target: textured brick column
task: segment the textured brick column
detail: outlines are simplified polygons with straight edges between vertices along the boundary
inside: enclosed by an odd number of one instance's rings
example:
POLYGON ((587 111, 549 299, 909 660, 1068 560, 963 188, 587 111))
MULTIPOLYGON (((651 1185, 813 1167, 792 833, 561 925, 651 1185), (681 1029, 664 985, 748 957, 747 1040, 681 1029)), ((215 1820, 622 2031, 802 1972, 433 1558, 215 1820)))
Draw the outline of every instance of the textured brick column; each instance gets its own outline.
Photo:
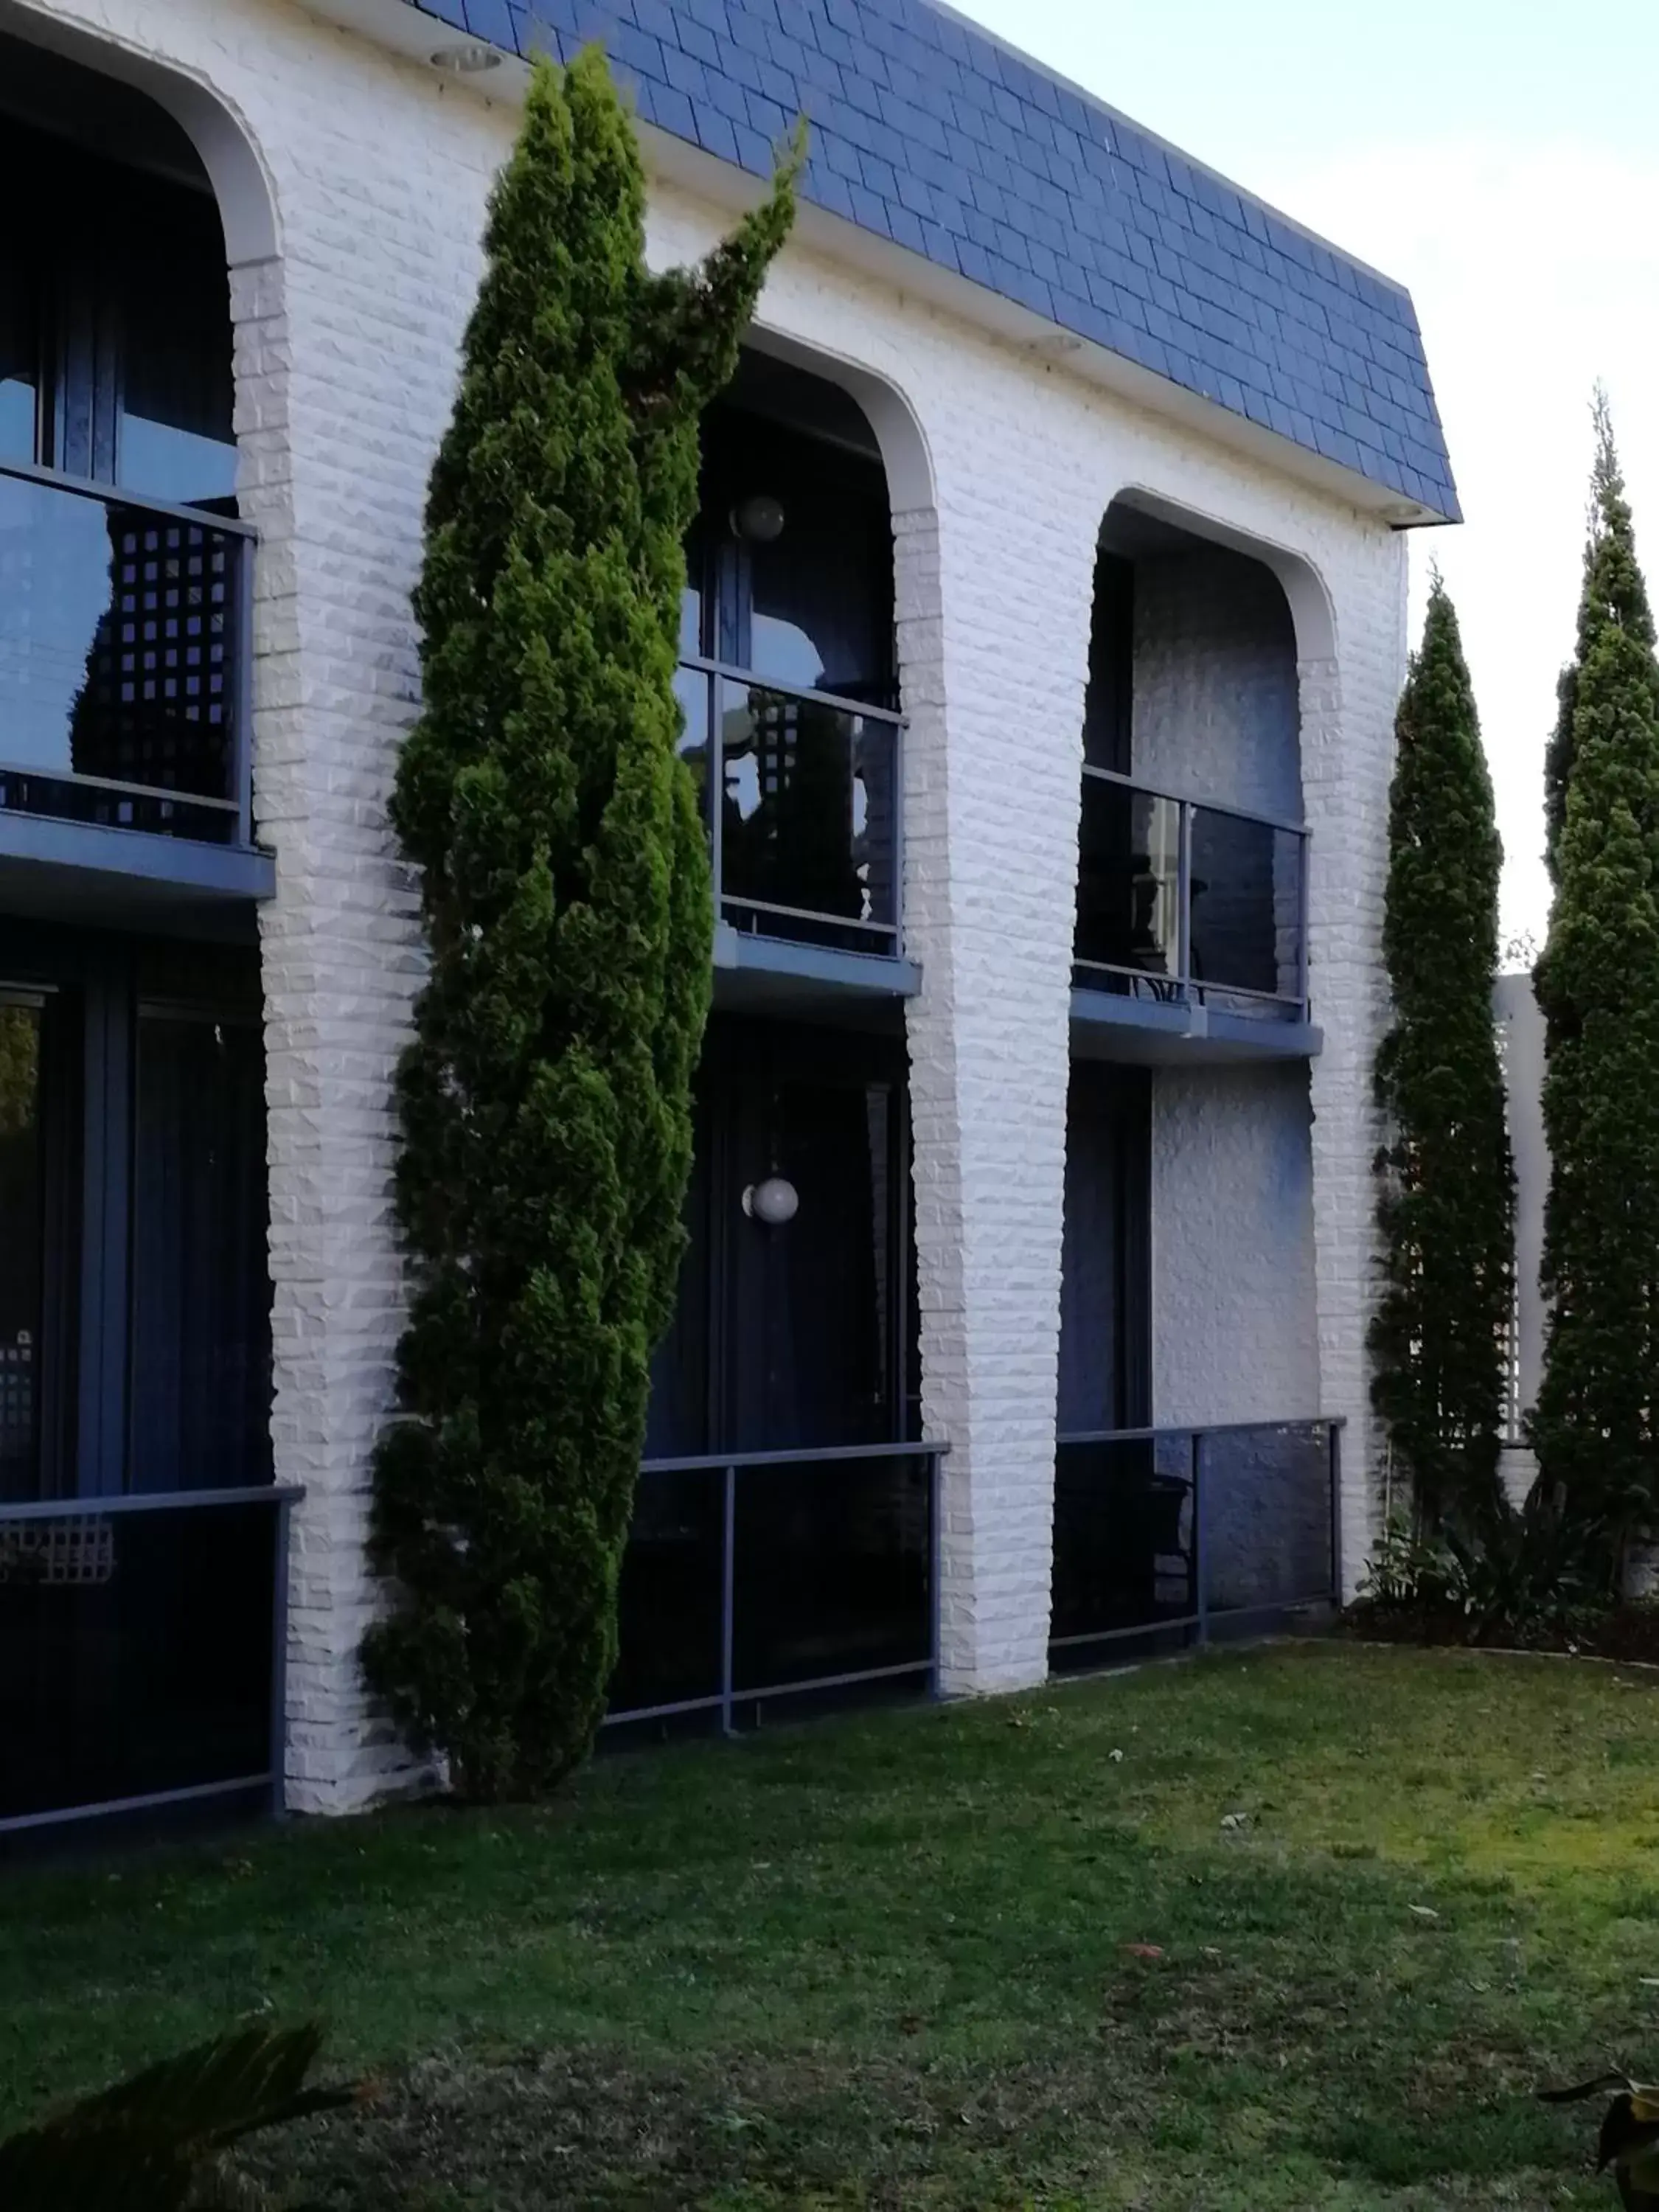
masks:
POLYGON ((926 1431, 948 1439, 941 1549, 944 1684, 957 1693, 1040 1681, 1047 1669, 1071 945, 1075 901, 1081 724, 1098 512, 1030 497, 1040 463, 1005 434, 1000 460, 988 438, 940 514, 906 514, 896 520, 899 646, 907 708, 906 900, 908 945, 923 964, 923 991, 908 1012, 926 1431))
MULTIPOLYGON (((409 1755, 368 1712, 356 1655, 374 1597, 362 1560, 369 1450, 391 1395, 391 1358, 398 1331, 399 1272, 388 1209, 392 1138, 389 1085, 418 968, 412 894, 391 854, 383 805, 410 685, 370 702, 378 657, 351 649, 362 577, 338 534, 325 547, 305 542, 299 518, 316 504, 306 476, 325 456, 307 441, 282 270, 270 263, 232 272, 243 509, 260 531, 255 586, 255 812, 258 834, 276 851, 277 896, 259 914, 264 999, 276 1479, 306 1488, 292 1519, 289 1607, 287 1776, 289 1803, 305 1811, 346 1810, 407 1773, 409 1755)), ((404 629, 408 620, 389 592, 381 615, 404 629)), ((396 540, 404 562, 413 543, 406 523, 396 540)))
POLYGON ((1304 659, 1300 665, 1303 781, 1310 830, 1310 953, 1313 1017, 1323 1032, 1323 1050, 1312 1065, 1314 1215, 1322 1411, 1345 1418, 1340 1525, 1344 1581, 1350 1593, 1364 1567, 1376 1526, 1381 1442, 1369 1399, 1370 1360, 1365 1340, 1378 1290, 1372 1164, 1381 1134, 1372 1088, 1372 1067, 1388 1012, 1380 939, 1387 868, 1388 795, 1393 763, 1393 713, 1405 659, 1403 575, 1396 567, 1396 588, 1339 612, 1339 657, 1304 659))

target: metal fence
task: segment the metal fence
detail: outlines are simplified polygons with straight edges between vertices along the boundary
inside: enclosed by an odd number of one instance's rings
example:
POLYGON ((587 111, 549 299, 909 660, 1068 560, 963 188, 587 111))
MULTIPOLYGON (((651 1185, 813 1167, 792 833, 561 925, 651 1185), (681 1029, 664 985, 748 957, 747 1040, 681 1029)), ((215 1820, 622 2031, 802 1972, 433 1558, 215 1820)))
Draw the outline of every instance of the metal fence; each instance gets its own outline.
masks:
POLYGON ((860 1686, 912 1681, 925 1692, 937 1688, 939 1470, 945 1447, 927 1443, 660 1458, 642 1465, 620 1590, 620 1654, 606 1725, 707 1713, 733 1730, 739 1709, 860 1686))
POLYGON ((890 705, 795 687, 708 659, 686 659, 676 684, 686 721, 680 748, 697 778, 710 839, 719 916, 739 931, 845 950, 896 957, 902 947, 902 715, 890 705))
POLYGON ((0 809, 219 844, 251 845, 251 683, 252 531, 233 516, 145 499, 47 469, 0 462, 0 809))
POLYGON ((270 1485, 249 1488, 0 1504, 0 1833, 215 1799, 282 1808, 289 1516, 300 1489, 270 1485))
POLYGON ((1301 826, 1242 810, 1183 799, 1111 771, 1086 765, 1083 771, 1078 902, 1073 963, 1077 987, 1264 1018, 1299 1021, 1307 1018, 1307 831, 1301 826))
POLYGON ((1339 1518, 1340 1421, 1316 1421, 1104 1431, 1060 1436, 1056 1455, 1051 1659, 1076 1664, 1095 1649, 1128 1639, 1202 1643, 1230 1625, 1265 1624, 1302 1607, 1334 1603, 1340 1590, 1339 1518))

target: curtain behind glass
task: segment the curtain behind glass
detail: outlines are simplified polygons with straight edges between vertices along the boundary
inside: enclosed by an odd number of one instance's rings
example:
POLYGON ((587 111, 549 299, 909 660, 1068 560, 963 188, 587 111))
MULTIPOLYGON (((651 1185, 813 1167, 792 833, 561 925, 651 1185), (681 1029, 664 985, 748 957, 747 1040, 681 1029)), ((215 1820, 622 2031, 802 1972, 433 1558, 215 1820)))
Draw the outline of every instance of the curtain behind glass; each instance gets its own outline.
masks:
POLYGON ((265 1247, 264 1065, 260 1035, 252 1026, 142 1011, 138 1024, 133 1171, 132 1322, 128 1487, 148 1492, 234 1486, 271 1480, 270 1289, 265 1247))

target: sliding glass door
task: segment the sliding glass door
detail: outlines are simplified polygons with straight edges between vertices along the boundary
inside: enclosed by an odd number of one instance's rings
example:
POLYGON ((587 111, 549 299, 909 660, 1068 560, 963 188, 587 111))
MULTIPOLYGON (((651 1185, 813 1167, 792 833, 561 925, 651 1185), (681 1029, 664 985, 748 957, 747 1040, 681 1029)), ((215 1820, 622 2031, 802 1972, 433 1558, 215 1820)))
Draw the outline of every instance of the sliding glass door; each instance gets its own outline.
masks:
POLYGON ((903 1047, 899 1041, 717 1017, 708 1033, 699 1082, 696 1164, 688 1212, 691 1236, 673 1325, 655 1364, 647 1456, 898 1442, 914 1432, 917 1382, 903 1047))
POLYGON ((256 956, 228 948, 166 945, 0 924, 0 1501, 234 1487, 271 1479, 270 1289, 266 1253, 264 1078, 256 956))

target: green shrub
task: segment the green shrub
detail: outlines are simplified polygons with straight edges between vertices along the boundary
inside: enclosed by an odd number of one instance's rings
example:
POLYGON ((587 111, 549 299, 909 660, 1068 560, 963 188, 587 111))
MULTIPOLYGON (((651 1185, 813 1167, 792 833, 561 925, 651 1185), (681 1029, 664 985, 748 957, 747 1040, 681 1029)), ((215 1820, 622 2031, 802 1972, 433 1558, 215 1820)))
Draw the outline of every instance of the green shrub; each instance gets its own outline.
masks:
POLYGON ((405 855, 418 866, 431 969, 398 1083, 403 1144, 397 1194, 416 1290, 398 1361, 403 1416, 384 1436, 375 1464, 373 1555, 398 1596, 363 1644, 367 1676, 416 1742, 447 1753, 458 1790, 482 1799, 543 1794, 586 1753, 615 1659, 617 1584, 644 1429, 650 1354, 672 1311, 691 1145, 690 1091, 710 995, 711 894, 706 844, 673 691, 685 533, 696 507, 700 412, 730 377, 767 269, 792 222, 796 147, 763 204, 699 270, 651 275, 643 258, 644 178, 635 134, 596 49, 563 72, 536 67, 520 137, 491 198, 483 287, 467 331, 459 396, 432 477, 420 587, 424 708, 400 758, 392 814, 405 855))

